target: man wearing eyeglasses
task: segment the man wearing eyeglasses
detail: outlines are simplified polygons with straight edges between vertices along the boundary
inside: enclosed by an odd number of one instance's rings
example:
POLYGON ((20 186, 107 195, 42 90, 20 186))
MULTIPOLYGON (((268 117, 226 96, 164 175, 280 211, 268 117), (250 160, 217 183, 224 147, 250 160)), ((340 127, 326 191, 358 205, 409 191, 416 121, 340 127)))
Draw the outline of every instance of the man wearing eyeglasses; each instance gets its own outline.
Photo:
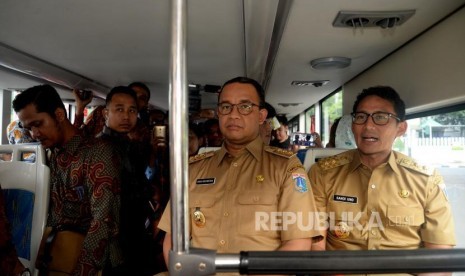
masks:
POLYGON ((429 248, 450 248, 456 243, 451 208, 446 195, 444 181, 436 170, 421 166, 409 157, 391 149, 396 138, 402 136, 407 130, 405 119, 405 105, 395 90, 384 85, 366 89, 358 95, 353 107, 352 119, 352 129, 358 148, 321 160, 310 169, 309 175, 319 211, 325 212, 328 224, 325 240, 316 244, 319 249, 336 250, 404 249, 429 248))
MULTIPOLYGON (((266 121, 267 113, 264 105, 264 90, 256 81, 245 77, 239 77, 228 81, 224 84, 219 94, 218 113, 220 128, 224 138, 224 142, 220 150, 199 155, 190 158, 189 175, 189 202, 191 243, 193 247, 212 249, 222 253, 237 253, 241 251, 262 250, 268 251, 279 250, 310 250, 313 238, 321 238, 321 233, 312 226, 319 224, 312 220, 316 210, 312 191, 308 184, 308 179, 302 164, 292 152, 265 145, 259 134, 260 125, 266 121), (282 221, 276 223, 276 219, 282 221)), ((165 212, 158 227, 170 233, 169 212, 165 212)), ((164 244, 165 260, 171 247, 171 235, 167 233, 164 244)))

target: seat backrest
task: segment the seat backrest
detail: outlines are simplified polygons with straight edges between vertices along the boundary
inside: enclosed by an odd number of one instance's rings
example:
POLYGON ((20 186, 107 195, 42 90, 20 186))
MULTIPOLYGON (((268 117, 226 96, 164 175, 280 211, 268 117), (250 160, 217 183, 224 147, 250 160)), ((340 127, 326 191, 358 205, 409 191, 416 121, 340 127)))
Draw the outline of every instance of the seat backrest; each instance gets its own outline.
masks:
POLYGON ((49 197, 49 189, 50 171, 46 164, 46 157, 44 149, 39 144, 18 144, 16 145, 0 145, 0 155, 7 156, 12 159, 9 161, 0 161, 0 183, 4 192, 4 196, 6 204, 6 213, 11 226, 13 240, 19 257, 23 264, 30 269, 33 275, 39 275, 35 268, 35 263, 40 243, 45 226, 47 217, 49 197))
POLYGON ((322 158, 332 156, 346 151, 349 149, 331 148, 310 148, 306 151, 305 158, 303 164, 304 167, 307 172, 309 171, 310 167, 320 159, 322 158))
POLYGON ((221 147, 201 147, 200 149, 199 147, 198 154, 200 154, 211 151, 215 151, 221 149, 221 147))
POLYGON ((336 130, 335 143, 336 148, 345 149, 351 149, 356 148, 356 145, 354 137, 351 126, 352 126, 352 116, 349 114, 342 116, 339 122, 336 130))

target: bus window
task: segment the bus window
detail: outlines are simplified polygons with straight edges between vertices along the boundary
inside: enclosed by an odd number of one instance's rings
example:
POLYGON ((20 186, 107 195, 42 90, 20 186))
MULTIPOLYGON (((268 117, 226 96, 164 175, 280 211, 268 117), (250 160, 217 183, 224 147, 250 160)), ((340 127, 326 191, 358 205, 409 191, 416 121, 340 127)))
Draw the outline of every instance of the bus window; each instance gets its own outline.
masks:
POLYGON ((419 163, 431 166, 437 168, 442 175, 447 188, 446 193, 449 201, 452 207, 454 216, 457 242, 456 248, 465 248, 465 235, 460 234, 465 227, 465 210, 461 204, 465 196, 465 185, 463 181, 465 178, 465 108, 457 111, 426 116, 407 120, 408 125, 408 129, 406 134, 395 142, 394 149, 402 152, 416 159, 419 163))
POLYGON ((308 109, 305 113, 305 124, 306 122, 305 128, 305 132, 310 133, 316 131, 315 124, 315 107, 314 105, 308 109))
POLYGON ((320 135, 324 146, 327 144, 329 140, 331 126, 335 119, 342 116, 343 100, 343 91, 339 89, 339 91, 331 95, 322 101, 321 106, 322 106, 321 117, 321 131, 320 135))

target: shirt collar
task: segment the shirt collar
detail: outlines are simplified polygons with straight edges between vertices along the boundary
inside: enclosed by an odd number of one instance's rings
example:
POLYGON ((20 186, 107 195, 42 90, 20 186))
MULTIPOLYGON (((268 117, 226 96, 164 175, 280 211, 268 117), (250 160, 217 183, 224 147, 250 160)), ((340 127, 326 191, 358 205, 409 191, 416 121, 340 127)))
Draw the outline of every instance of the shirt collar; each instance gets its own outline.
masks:
MULTIPOLYGON (((363 166, 363 165, 361 161, 359 152, 356 148, 352 153, 352 161, 350 164, 350 171, 352 171, 356 170, 359 166, 363 166)), ((399 174, 398 164, 397 166, 396 159, 395 155, 392 150, 389 157, 387 163, 395 173, 399 174)))
MULTIPOLYGON (((261 161, 262 157, 262 152, 264 145, 263 141, 259 135, 255 139, 245 146, 244 152, 248 153, 246 154, 251 154, 257 161, 261 161)), ((225 147, 225 143, 223 143, 223 144, 217 155, 216 164, 218 167, 222 161, 225 157, 229 155, 225 147)), ((246 153, 241 153, 244 154, 246 153)))
POLYGON ((70 155, 75 155, 80 147, 84 140, 84 139, 81 133, 77 133, 67 142, 61 147, 58 147, 54 148, 54 151, 58 153, 61 152, 65 152, 69 154, 70 155))

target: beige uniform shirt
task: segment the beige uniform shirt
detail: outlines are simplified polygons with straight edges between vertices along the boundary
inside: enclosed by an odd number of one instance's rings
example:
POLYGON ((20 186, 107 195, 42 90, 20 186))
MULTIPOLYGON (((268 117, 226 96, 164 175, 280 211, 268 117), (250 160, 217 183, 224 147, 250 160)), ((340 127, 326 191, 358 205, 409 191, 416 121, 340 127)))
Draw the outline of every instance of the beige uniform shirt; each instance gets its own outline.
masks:
POLYGON ((412 159, 398 152, 392 152, 387 163, 380 165, 372 171, 361 163, 357 149, 321 160, 310 169, 309 175, 317 206, 320 212, 325 212, 323 216, 329 227, 327 234, 326 250, 413 249, 421 247, 423 241, 435 244, 455 245, 455 235, 451 207, 448 201, 442 177, 434 170, 419 165, 412 159))
MULTIPOLYGON (((320 237, 321 232, 314 230, 312 216, 316 210, 313 196, 305 170, 295 155, 291 152, 264 145, 259 137, 246 146, 245 151, 239 156, 233 157, 228 154, 224 147, 217 151, 195 156, 190 159, 189 176, 189 198, 191 243, 193 247, 204 248, 216 250, 220 253, 236 253, 243 251, 276 250, 281 245, 281 241, 303 238, 320 237)), ((165 231, 170 232, 170 224, 169 209, 167 208, 158 227, 165 231)))

